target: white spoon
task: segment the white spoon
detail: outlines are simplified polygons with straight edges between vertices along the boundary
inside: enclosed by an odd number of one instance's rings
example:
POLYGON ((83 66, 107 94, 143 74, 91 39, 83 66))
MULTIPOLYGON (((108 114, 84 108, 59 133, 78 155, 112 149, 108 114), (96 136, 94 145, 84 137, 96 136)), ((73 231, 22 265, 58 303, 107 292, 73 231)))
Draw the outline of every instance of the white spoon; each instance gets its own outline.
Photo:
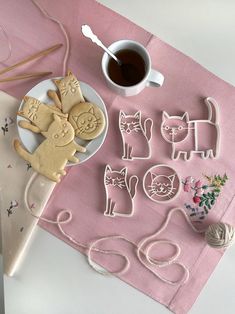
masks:
POLYGON ((86 25, 82 25, 82 32, 84 36, 90 39, 91 39, 91 41, 95 43, 106 51, 121 67, 122 63, 107 47, 106 47, 92 31, 90 27, 91 26, 86 25))
POLYGON ((105 46, 104 45, 92 31, 90 27, 87 25, 82 25, 82 32, 84 36, 90 39, 91 39, 91 41, 95 43, 102 48, 117 62, 121 69, 121 72, 125 80, 133 85, 134 85, 138 82, 136 82, 136 77, 138 77, 138 69, 132 64, 123 62, 119 59, 105 46))

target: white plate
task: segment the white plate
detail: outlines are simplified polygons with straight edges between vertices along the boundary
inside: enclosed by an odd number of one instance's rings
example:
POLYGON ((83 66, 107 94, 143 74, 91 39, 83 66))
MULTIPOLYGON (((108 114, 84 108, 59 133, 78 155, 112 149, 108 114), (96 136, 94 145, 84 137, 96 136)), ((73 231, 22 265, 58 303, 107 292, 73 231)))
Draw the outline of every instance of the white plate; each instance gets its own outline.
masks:
MULTIPOLYGON (((98 151, 101 147, 105 139, 107 133, 108 127, 108 117, 106 107, 102 99, 96 91, 92 87, 85 83, 80 81, 80 85, 82 93, 84 97, 87 101, 98 105, 103 112, 105 116, 106 122, 106 126, 104 130, 100 136, 93 140, 89 141, 82 140, 76 137, 75 136, 75 141, 82 146, 86 146, 87 150, 85 153, 77 153, 76 155, 79 159, 81 163, 86 161, 98 151)), ((52 100, 47 96, 47 90, 57 90, 57 89, 51 78, 41 82, 32 88, 26 95, 36 98, 42 102, 46 104, 51 104, 52 100)), ((29 152, 33 153, 40 144, 44 139, 42 135, 34 133, 28 130, 22 128, 18 126, 18 130, 19 136, 21 141, 25 147, 29 152)), ((21 116, 17 116, 17 125, 20 120, 27 120, 21 116)), ((20 105, 19 110, 20 110, 23 104, 23 100, 20 105)), ((68 165, 75 165, 72 163, 68 163, 68 165)), ((55 79, 60 79, 59 77, 55 79)))

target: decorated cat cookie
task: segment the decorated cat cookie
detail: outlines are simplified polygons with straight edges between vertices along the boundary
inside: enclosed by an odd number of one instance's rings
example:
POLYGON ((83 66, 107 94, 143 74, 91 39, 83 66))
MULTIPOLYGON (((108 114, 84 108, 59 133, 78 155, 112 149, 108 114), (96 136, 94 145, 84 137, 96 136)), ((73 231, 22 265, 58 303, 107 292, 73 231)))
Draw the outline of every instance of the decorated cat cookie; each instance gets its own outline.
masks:
POLYGON ((163 110, 162 116, 161 133, 164 139, 172 145, 171 158, 176 161, 182 155, 185 161, 189 161, 194 153, 200 154, 202 159, 213 158, 211 159, 219 157, 220 133, 218 104, 213 98, 209 97, 204 99, 205 104, 207 105, 208 113, 208 119, 190 120, 187 111, 181 116, 172 116, 163 110))
POLYGON ((59 91, 60 99, 60 100, 62 104, 62 110, 64 113, 68 113, 74 105, 75 105, 81 102, 85 102, 84 98, 81 91, 79 82, 75 76, 71 71, 68 71, 67 76, 61 79, 55 79, 53 80, 59 91))
POLYGON ((17 114, 29 120, 31 122, 24 121, 20 121, 19 124, 22 127, 30 130, 34 132, 39 133, 47 131, 49 126, 53 121, 54 120, 53 116, 55 113, 62 118, 67 119, 68 115, 67 114, 63 114, 56 106, 50 106, 42 103, 38 100, 35 98, 27 96, 25 96, 23 105, 21 109, 17 114))
POLYGON ((73 126, 75 131, 75 135, 80 138, 86 140, 91 140, 97 137, 101 134, 105 127, 105 119, 104 115, 102 111, 97 105, 87 102, 83 102, 78 104, 73 107, 69 113, 69 121, 72 125, 73 126))
POLYGON ((76 163, 80 162, 74 155, 77 151, 81 152, 85 152, 87 150, 85 148, 77 144, 74 140, 74 130, 71 124, 67 120, 61 119, 57 114, 53 114, 53 121, 50 125, 47 131, 41 133, 47 138, 39 145, 35 151, 31 154, 23 148, 18 140, 14 140, 14 145, 15 149, 20 156, 30 164, 34 170, 48 178, 53 181, 58 182, 60 181, 61 176, 66 174, 64 169, 68 161, 76 163))

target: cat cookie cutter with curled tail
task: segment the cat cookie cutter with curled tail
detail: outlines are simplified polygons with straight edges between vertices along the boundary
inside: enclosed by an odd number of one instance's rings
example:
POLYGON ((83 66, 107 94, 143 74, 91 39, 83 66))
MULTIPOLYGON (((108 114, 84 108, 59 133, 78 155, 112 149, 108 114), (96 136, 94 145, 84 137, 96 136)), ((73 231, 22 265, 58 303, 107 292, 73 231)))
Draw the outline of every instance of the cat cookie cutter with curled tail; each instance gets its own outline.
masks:
POLYGON ((176 171, 171 167, 167 165, 163 164, 158 164, 160 165, 155 165, 147 170, 143 178, 143 187, 144 191, 148 198, 157 203, 166 203, 171 201, 175 199, 179 195, 181 187, 181 181, 176 171))
POLYGON ((184 160, 189 161, 192 157, 192 153, 199 153, 202 159, 206 159, 210 157, 213 159, 219 157, 220 141, 219 112, 218 104, 213 98, 209 97, 204 99, 205 104, 207 105, 208 111, 208 119, 202 120, 190 120, 187 111, 181 116, 171 116, 163 110, 162 116, 161 133, 163 137, 167 142, 172 144, 171 160, 178 160, 181 154, 184 156, 184 160))
POLYGON ((152 135, 152 130, 153 120, 149 118, 145 119, 142 127, 141 118, 141 111, 137 111, 134 115, 127 115, 120 109, 119 116, 119 127, 122 137, 123 151, 122 160, 145 159, 149 159, 151 156, 151 151, 150 142, 152 135))
POLYGON ((129 178, 129 182, 127 182, 127 168, 125 167, 119 171, 111 169, 110 165, 106 165, 104 176, 104 183, 106 195, 106 208, 104 214, 106 216, 113 217, 118 216, 127 217, 131 217, 134 212, 134 207, 133 200, 136 194, 136 189, 139 179, 135 174, 129 178))

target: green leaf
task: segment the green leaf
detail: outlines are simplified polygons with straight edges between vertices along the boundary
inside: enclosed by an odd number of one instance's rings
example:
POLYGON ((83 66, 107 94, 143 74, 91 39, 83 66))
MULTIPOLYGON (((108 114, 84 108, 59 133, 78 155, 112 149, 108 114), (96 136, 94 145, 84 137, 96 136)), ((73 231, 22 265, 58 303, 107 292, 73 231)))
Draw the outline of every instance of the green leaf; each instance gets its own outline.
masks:
POLYGON ((209 187, 207 185, 203 185, 202 188, 203 189, 205 190, 209 187))
POLYGON ((202 207, 203 205, 203 201, 201 200, 199 204, 199 207, 202 207))
POLYGON ((211 203, 211 205, 214 205, 215 204, 215 200, 212 200, 211 203))

